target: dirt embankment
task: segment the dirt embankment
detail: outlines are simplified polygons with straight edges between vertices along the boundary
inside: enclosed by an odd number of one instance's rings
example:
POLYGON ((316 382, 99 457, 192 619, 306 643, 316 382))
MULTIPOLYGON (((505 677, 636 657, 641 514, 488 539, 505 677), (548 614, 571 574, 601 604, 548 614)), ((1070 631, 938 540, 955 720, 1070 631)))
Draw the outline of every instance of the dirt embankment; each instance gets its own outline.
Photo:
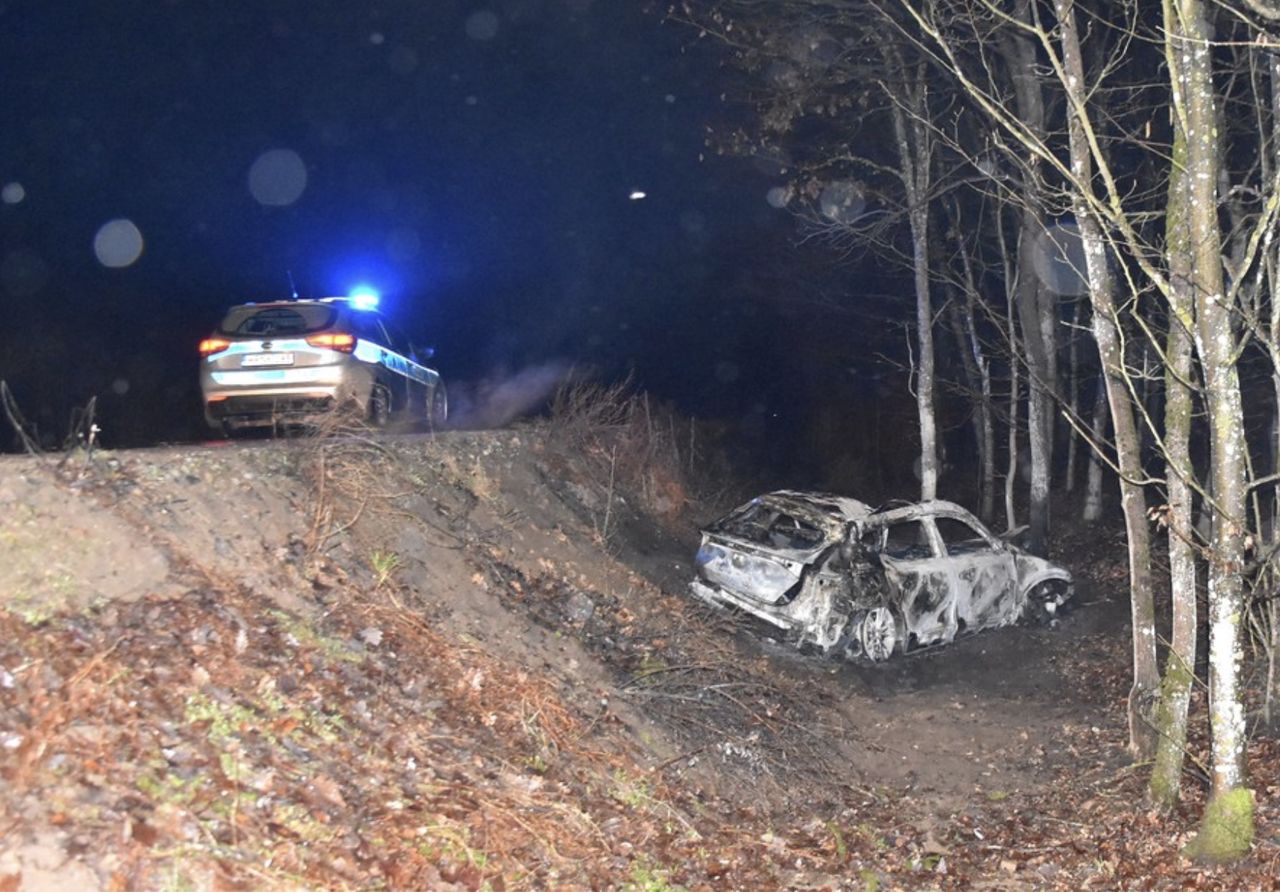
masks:
POLYGON ((668 476, 624 492, 616 452, 534 427, 502 433, 316 439, 102 454, 62 465, 11 457, 0 468, 0 889, 549 888, 732 889, 1079 885, 1122 878, 1121 856, 1101 850, 1093 827, 1052 804, 1059 777, 1110 793, 1121 765, 1124 640, 1103 632, 1106 604, 1083 610, 1057 630, 1011 628, 881 667, 840 666, 800 656, 684 596, 698 513, 668 476))

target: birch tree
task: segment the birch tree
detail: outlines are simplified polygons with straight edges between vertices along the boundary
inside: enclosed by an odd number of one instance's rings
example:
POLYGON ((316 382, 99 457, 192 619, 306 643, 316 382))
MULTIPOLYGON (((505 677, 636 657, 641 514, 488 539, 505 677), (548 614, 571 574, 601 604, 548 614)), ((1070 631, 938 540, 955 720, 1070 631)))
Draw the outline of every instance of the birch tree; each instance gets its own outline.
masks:
MULTIPOLYGON (((1046 554, 1051 517, 1051 486, 1054 432, 1054 395, 1057 385, 1057 323, 1056 296, 1043 286, 1035 271, 1035 252, 1045 230, 1044 209, 1041 193, 1043 159, 1031 152, 1022 162, 1021 231, 1018 249, 1016 301, 1029 375, 1028 408, 1028 438, 1031 461, 1030 510, 1030 549, 1038 554, 1046 554)), ((1017 116, 1031 139, 1044 143, 1046 126, 1044 98, 1034 44, 1026 28, 1007 28, 999 32, 1001 50, 1012 85, 1017 116)), ((1011 18, 1016 22, 1030 23, 1032 0, 1016 0, 1011 18)))
POLYGON ((911 235, 913 284, 915 292, 917 356, 915 374, 915 386, 921 446, 921 500, 931 500, 937 498, 938 456, 934 400, 935 366, 930 272, 929 268, 930 190, 933 149, 930 132, 925 122, 927 111, 927 79, 924 63, 906 66, 896 48, 889 46, 883 52, 889 72, 901 72, 902 78, 895 90, 886 86, 886 93, 893 94, 889 105, 898 156, 897 171, 903 186, 911 235))
POLYGON ((1194 668, 1197 634, 1197 577, 1193 542, 1192 483, 1194 476, 1190 451, 1193 399, 1191 386, 1194 319, 1194 299, 1191 287, 1191 239, 1187 224, 1191 195, 1186 173, 1186 134, 1181 117, 1175 115, 1173 148, 1166 219, 1166 252, 1169 275, 1168 301, 1170 313, 1165 354, 1166 365, 1164 432, 1168 502, 1162 522, 1167 529, 1172 613, 1171 649, 1167 657, 1156 724, 1158 747, 1148 790, 1153 805, 1168 812, 1178 800, 1186 740, 1189 700, 1194 681, 1194 668))
POLYGON ((1163 0, 1163 21, 1174 112, 1181 132, 1185 134, 1188 265, 1187 274, 1195 315, 1194 340, 1204 378, 1205 399, 1209 417, 1211 456, 1209 476, 1215 509, 1208 572, 1210 657, 1211 793, 1199 835, 1189 847, 1193 855, 1211 861, 1229 860, 1248 852, 1253 838, 1253 800, 1244 773, 1245 721, 1239 682, 1243 649, 1244 581, 1247 485, 1243 411, 1237 365, 1238 342, 1223 280, 1221 231, 1217 216, 1217 177, 1220 164, 1211 52, 1211 32, 1201 0, 1163 0))
POLYGON ((1152 715, 1159 679, 1156 648, 1154 593, 1138 430, 1123 366, 1124 354, 1115 295, 1115 283, 1101 226, 1091 200, 1094 177, 1093 146, 1098 145, 1089 125, 1084 64, 1076 24, 1074 0, 1055 0, 1061 56, 1052 56, 1052 46, 1046 46, 1059 70, 1066 97, 1073 208, 1082 241, 1092 309, 1092 330, 1099 354, 1112 422, 1128 548, 1134 673, 1129 700, 1130 746, 1136 758, 1146 759, 1154 755, 1156 740, 1152 715))

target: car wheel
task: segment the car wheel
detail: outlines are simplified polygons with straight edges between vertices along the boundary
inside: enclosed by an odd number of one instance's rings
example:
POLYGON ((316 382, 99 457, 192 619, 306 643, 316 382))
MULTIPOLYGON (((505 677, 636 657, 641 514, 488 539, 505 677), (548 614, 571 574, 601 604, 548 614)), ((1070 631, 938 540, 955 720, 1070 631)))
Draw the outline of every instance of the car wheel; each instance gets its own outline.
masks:
POLYGON ((1070 587, 1063 580, 1048 580, 1037 585, 1028 592, 1023 610, 1023 618, 1038 625, 1050 625, 1063 615, 1066 605, 1070 598, 1070 587))
POLYGON ((431 393, 428 417, 429 424, 432 430, 440 430, 444 428, 448 418, 448 407, 447 392, 445 386, 442 382, 437 382, 431 393))
POLYGON ((862 654, 867 659, 876 662, 886 660, 894 653, 898 643, 898 635, 897 622, 891 609, 885 605, 869 610, 862 619, 858 633, 862 654))
POLYGON ((391 398, 389 390, 383 384, 375 384, 371 392, 368 406, 367 419, 371 426, 377 428, 384 428, 389 421, 391 409, 391 398))

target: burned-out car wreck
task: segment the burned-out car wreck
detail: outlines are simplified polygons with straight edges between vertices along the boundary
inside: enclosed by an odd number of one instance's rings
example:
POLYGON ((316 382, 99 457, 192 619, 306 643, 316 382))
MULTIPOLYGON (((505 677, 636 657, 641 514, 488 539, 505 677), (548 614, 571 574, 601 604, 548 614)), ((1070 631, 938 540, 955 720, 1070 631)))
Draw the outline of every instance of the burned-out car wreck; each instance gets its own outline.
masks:
POLYGON ((968 511, 950 502, 935 501, 874 509, 856 500, 827 494, 779 491, 754 499, 703 530, 691 593, 713 605, 739 608, 785 631, 793 642, 852 659, 885 660, 895 653, 952 641, 957 635, 1008 625, 1024 617, 1051 621, 1073 595, 1070 573, 994 536, 968 511))

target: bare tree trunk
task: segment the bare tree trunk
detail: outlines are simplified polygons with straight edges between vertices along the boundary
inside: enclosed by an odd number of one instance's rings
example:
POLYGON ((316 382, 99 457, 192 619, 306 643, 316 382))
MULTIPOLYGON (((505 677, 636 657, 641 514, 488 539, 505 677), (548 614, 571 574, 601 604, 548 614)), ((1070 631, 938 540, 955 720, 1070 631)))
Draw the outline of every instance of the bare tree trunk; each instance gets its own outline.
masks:
POLYGON ((917 342, 920 354, 917 375, 916 390, 921 442, 921 499, 927 501, 937 498, 938 457, 934 403, 934 360, 932 308, 929 291, 929 277, 927 261, 928 227, 928 211, 911 212, 913 234, 915 271, 914 275, 917 301, 917 342))
MULTIPOLYGON (((1068 352, 1068 367, 1066 383, 1067 407, 1071 419, 1079 419, 1079 328, 1082 302, 1076 300, 1072 315, 1072 324, 1068 352)), ((1064 488, 1069 494, 1074 491, 1077 474, 1078 449, 1080 438, 1073 424, 1068 431, 1068 444, 1064 488)))
POLYGON ((965 377, 965 389, 973 404, 970 414, 971 427, 974 437, 975 454, 977 458, 977 475, 976 482, 981 500, 983 487, 982 470, 984 459, 983 422, 984 411, 981 402, 981 379, 972 354, 968 348, 968 337, 962 317, 960 295, 954 295, 947 305, 947 321, 961 359, 965 377))
POLYGON ((981 445, 980 450, 981 461, 979 513, 984 521, 991 521, 994 510, 995 468, 995 436, 992 401, 992 389, 989 362, 984 355, 978 336, 973 308, 975 298, 971 292, 963 316, 970 347, 979 376, 980 386, 980 397, 978 419, 981 445))
MULTIPOLYGON (((1017 526, 1017 519, 1015 503, 1016 485, 1018 473, 1019 439, 1018 414, 1021 387, 1018 358, 1015 356, 1010 358, 1010 388, 1008 402, 1008 410, 1007 461, 1004 492, 1004 500, 1007 529, 1012 530, 1017 526)), ((1011 315, 1009 319, 1011 336, 1014 329, 1013 320, 1011 315)))
MULTIPOLYGON (((1273 369, 1272 380, 1275 403, 1273 411, 1271 444, 1272 448, 1271 472, 1280 480, 1280 258, 1280 241, 1266 259, 1269 305, 1268 328, 1273 369)), ((1277 688, 1277 649, 1280 644, 1280 600, 1273 598, 1268 602, 1269 633, 1267 682, 1265 698, 1265 715, 1268 725, 1272 722, 1272 707, 1277 688)), ((1280 58, 1270 55, 1270 69, 1272 130, 1271 139, 1271 169, 1263 171, 1267 179, 1280 178, 1280 58)), ((1270 511, 1271 530, 1267 542, 1269 547, 1280 540, 1280 481, 1273 489, 1270 511)), ((1264 153, 1264 163, 1268 156, 1264 153)))
POLYGON ((1244 587, 1242 577, 1245 555, 1247 485, 1245 470, 1246 450, 1235 331, 1224 288, 1216 183, 1220 161, 1215 122, 1215 100, 1210 42, 1212 35, 1200 0, 1163 0, 1164 26, 1175 113, 1186 136, 1188 194, 1188 229, 1196 323, 1195 344, 1203 372, 1211 451, 1209 480, 1214 501, 1214 518, 1208 574, 1210 652, 1211 792, 1198 835, 1186 849, 1196 859, 1215 862, 1234 860, 1249 852, 1254 836, 1253 796, 1245 781, 1246 728, 1240 685, 1243 644, 1244 587))
POLYGON ((1018 409, 1020 397, 1020 366, 1017 331, 1015 319, 1014 278, 1003 213, 997 211, 995 218, 999 252, 1003 262, 1006 293, 1005 334, 1009 350, 1009 372, 1010 378, 1007 411, 1008 422, 1007 441, 1007 463, 1004 486, 1004 504, 1007 530, 1014 530, 1017 525, 1015 500, 1018 462, 1018 409))
POLYGON ((1197 590, 1191 484, 1194 474, 1190 448, 1193 396, 1189 385, 1193 371, 1194 294, 1191 288, 1191 244, 1187 223, 1189 192, 1186 177, 1186 136, 1175 117, 1173 158, 1166 218, 1166 249, 1169 271, 1169 298, 1170 318, 1166 350, 1164 447, 1168 496, 1166 518, 1171 583, 1172 639, 1164 669, 1160 698, 1156 713, 1157 749, 1147 797, 1159 811, 1171 811, 1180 796, 1180 783, 1186 745, 1189 700, 1194 681, 1194 665, 1197 642, 1197 590))
POLYGON ((1154 755, 1156 741, 1151 718, 1159 683, 1149 537, 1140 458, 1140 440, 1124 369, 1124 355, 1114 293, 1114 284, 1101 228, 1084 191, 1093 185, 1093 163, 1087 139, 1087 96, 1073 0, 1055 0, 1068 92, 1068 124, 1072 175, 1075 181, 1074 209, 1082 240, 1092 308, 1092 328, 1098 346, 1112 422, 1128 546, 1133 649, 1133 683, 1129 699, 1129 748, 1136 759, 1145 760, 1154 755))
POLYGON ((978 335, 975 314, 975 305, 979 299, 978 288, 967 244, 962 233, 957 202, 952 202, 953 231, 964 277, 964 301, 953 305, 951 321, 968 380, 971 393, 975 394, 974 429, 979 466, 978 484, 979 494, 979 515, 984 521, 991 522, 994 506, 995 463, 994 430, 990 368, 978 335))
POLYGON ((981 419, 983 443, 982 481, 979 511, 984 521, 990 522, 994 515, 995 469, 995 432, 991 399, 991 383, 989 366, 984 363, 982 368, 983 398, 985 406, 981 419))
MULTIPOLYGON (((1102 517, 1104 464, 1103 457, 1095 451, 1090 453, 1085 498, 1082 515, 1082 519, 1087 522, 1095 522, 1102 517)), ((1107 397, 1104 376, 1099 373, 1093 409, 1090 420, 1094 441, 1100 446, 1105 441, 1107 432, 1107 397)))
POLYGON ((933 314, 930 291, 929 260, 929 183, 932 159, 931 137, 924 121, 926 110, 926 69, 921 65, 909 73, 893 53, 887 52, 886 58, 909 79, 899 95, 900 102, 890 102, 902 181, 906 192, 913 249, 913 268, 916 299, 917 347, 916 393, 921 445, 921 500, 937 498, 938 460, 934 406, 934 377, 933 314))
MULTIPOLYGON (((1028 436, 1031 459, 1030 516, 1029 548, 1040 555, 1046 552, 1051 520, 1051 479, 1054 413, 1053 392, 1056 385, 1056 298, 1043 287, 1036 272, 1035 257, 1040 237, 1045 231, 1039 191, 1041 162, 1033 154, 1025 163, 1026 192, 1023 197, 1022 226, 1018 257, 1017 306, 1029 371, 1028 436)), ((1019 30, 1010 30, 1002 47, 1013 81, 1019 119, 1028 130, 1042 139, 1045 131, 1045 109, 1034 46, 1030 38, 1019 30)), ((1017 0, 1013 14, 1020 22, 1031 24, 1030 0, 1017 0)))

